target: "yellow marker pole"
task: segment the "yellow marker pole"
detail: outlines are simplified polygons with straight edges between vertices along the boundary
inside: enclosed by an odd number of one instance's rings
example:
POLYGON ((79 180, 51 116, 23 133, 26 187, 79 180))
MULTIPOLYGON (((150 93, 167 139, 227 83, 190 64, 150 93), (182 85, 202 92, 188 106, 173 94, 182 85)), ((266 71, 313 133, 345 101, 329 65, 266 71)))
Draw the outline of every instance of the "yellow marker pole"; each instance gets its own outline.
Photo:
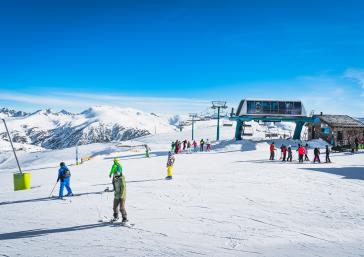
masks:
POLYGON ((9 138, 9 142, 10 142, 19 171, 19 173, 17 173, 13 174, 14 189, 15 191, 19 190, 30 189, 30 173, 23 173, 20 166, 16 153, 15 149, 13 145, 12 141, 5 119, 2 119, 6 129, 7 134, 9 138))

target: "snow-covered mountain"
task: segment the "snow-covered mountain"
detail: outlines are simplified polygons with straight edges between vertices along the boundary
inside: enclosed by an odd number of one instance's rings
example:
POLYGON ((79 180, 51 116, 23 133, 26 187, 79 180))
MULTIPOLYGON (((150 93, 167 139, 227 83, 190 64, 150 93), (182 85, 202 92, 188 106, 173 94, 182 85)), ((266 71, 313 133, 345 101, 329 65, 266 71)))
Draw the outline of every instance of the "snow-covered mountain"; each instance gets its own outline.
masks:
MULTIPOLYGON (((11 133, 13 142, 38 146, 49 149, 59 149, 74 146, 77 144, 102 143, 114 141, 120 141, 132 139, 149 134, 171 132, 175 130, 174 120, 169 117, 159 116, 155 114, 151 114, 128 108, 122 108, 106 106, 95 106, 84 111, 78 114, 74 114, 63 110, 59 112, 55 112, 49 109, 45 110, 39 110, 31 114, 9 110, 5 108, 1 109, 1 114, 6 120, 11 133)), ((8 140, 3 126, 0 126, 0 140, 4 142, 8 140)))
POLYGON ((17 111, 6 108, 1 108, 0 111, 0 118, 13 117, 22 117, 28 115, 28 113, 21 111, 17 111))

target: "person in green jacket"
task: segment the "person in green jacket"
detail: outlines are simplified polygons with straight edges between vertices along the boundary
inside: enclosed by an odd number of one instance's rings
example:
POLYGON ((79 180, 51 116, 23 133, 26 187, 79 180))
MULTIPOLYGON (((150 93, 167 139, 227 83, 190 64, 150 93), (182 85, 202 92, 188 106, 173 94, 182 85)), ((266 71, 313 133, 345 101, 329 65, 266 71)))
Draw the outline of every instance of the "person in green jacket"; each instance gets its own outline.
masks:
POLYGON ((127 217, 127 215, 125 207, 126 195, 126 186, 125 177, 123 176, 122 167, 117 158, 114 158, 114 162, 110 172, 109 175, 110 179, 112 176, 112 180, 114 189, 113 213, 113 221, 115 221, 119 219, 118 212, 118 206, 122 216, 122 222, 124 223, 128 222, 127 217))

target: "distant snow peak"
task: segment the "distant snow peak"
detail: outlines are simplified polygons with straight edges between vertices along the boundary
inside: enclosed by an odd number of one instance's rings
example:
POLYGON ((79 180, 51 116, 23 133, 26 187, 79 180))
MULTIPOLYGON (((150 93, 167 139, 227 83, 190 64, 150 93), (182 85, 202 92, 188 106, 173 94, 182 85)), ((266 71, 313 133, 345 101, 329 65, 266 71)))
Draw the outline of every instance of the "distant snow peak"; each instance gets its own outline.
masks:
POLYGON ((11 109, 9 109, 4 107, 0 109, 0 114, 3 114, 0 117, 22 117, 28 115, 28 113, 22 111, 18 111, 11 109))

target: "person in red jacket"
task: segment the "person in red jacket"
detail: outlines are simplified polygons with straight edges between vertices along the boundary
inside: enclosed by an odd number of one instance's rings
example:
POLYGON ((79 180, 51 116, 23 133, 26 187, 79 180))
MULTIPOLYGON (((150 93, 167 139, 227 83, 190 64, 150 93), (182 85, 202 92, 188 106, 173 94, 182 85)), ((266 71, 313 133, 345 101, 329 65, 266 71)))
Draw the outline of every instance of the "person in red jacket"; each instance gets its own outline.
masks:
POLYGON ((303 163, 303 158, 305 154, 305 148, 303 146, 299 146, 298 150, 299 158, 299 162, 302 163, 303 163))
POLYGON ((286 161, 287 151, 287 149, 285 145, 283 145, 282 148, 282 156, 283 154, 282 161, 285 162, 286 161))
POLYGON ((270 146, 270 160, 274 160, 275 154, 275 146, 273 141, 272 144, 270 146))

